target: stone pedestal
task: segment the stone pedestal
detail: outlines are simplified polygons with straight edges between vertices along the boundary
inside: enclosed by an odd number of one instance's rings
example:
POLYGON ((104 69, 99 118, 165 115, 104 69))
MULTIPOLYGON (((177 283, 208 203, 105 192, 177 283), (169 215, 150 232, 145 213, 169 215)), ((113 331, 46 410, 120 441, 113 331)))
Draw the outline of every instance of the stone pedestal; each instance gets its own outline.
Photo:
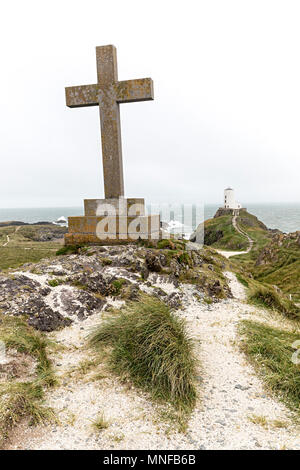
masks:
POLYGON ((65 236, 65 245, 88 244, 98 244, 129 243, 139 239, 158 240, 160 236, 160 215, 145 215, 145 210, 144 199, 130 198, 132 199, 120 198, 112 199, 93 199, 84 201, 84 216, 73 217, 69 217, 69 231, 65 236))

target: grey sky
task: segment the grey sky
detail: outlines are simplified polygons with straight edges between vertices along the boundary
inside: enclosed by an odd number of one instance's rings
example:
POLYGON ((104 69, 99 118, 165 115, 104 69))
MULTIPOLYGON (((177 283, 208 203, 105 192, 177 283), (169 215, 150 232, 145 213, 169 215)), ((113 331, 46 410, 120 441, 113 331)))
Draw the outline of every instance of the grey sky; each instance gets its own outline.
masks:
POLYGON ((123 153, 126 197, 146 197, 147 202, 221 202, 224 188, 229 185, 235 188, 237 197, 241 202, 300 201, 299 175, 300 171, 300 60, 300 5, 298 1, 249 0, 190 0, 86 1, 64 0, 47 2, 27 1, 4 2, 1 9, 0 142, 1 160, 0 207, 80 206, 84 198, 103 197, 102 168, 98 108, 67 109, 65 105, 64 86, 96 83, 95 45, 113 44, 118 48, 119 80, 152 77, 154 81, 155 100, 150 102, 121 105, 123 153))

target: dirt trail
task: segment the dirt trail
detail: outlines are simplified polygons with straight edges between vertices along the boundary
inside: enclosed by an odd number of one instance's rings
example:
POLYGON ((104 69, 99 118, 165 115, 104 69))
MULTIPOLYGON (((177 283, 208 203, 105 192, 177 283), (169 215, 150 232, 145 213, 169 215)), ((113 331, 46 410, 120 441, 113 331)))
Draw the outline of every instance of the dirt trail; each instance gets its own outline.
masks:
MULTIPOLYGON (((8 234, 7 236, 7 240, 2 246, 4 247, 8 245, 8 244, 11 240, 8 234)), ((20 228, 20 226, 18 226, 15 228, 15 232, 13 233, 16 233, 20 228)))
POLYGON ((235 230, 248 239, 249 245, 247 249, 248 250, 240 251, 229 251, 221 250, 217 249, 216 251, 224 256, 224 257, 229 258, 233 256, 235 256, 249 253, 252 250, 254 242, 247 233, 238 226, 237 221, 237 215, 233 215, 232 222, 233 227, 234 225, 235 230))
POLYGON ((2 245, 3 247, 7 246, 10 241, 10 238, 8 234, 7 236, 7 241, 2 245))
MULTIPOLYGON (((158 418, 157 406, 149 401, 146 394, 122 384, 107 371, 103 364, 97 367, 98 380, 92 380, 95 369, 90 374, 80 374, 78 366, 91 359, 91 353, 86 347, 86 337, 94 326, 101 321, 102 315, 95 315, 51 335, 66 348, 55 359, 56 374, 61 378, 61 385, 47 395, 46 404, 53 407, 61 421, 60 425, 32 428, 24 425, 15 431, 9 449, 252 449, 263 448, 267 449, 300 448, 299 432, 294 426, 286 408, 267 394, 254 371, 238 348, 237 326, 242 319, 253 319, 262 321, 264 313, 244 303, 245 295, 244 287, 238 282, 234 274, 227 272, 227 276, 234 298, 215 304, 208 305, 198 302, 191 293, 194 286, 186 285, 182 287, 191 300, 183 311, 177 313, 186 318, 189 331, 195 341, 197 357, 201 366, 197 378, 200 397, 192 416, 186 433, 168 432, 169 426, 158 418), (93 428, 92 423, 103 412, 109 427, 99 432, 93 428), (264 416, 271 426, 264 428, 248 420, 251 415, 264 416), (274 428, 271 424, 275 420, 286 422, 286 428, 274 428)), ((166 285, 157 281, 155 285, 167 289, 166 285)))
POLYGON ((249 253, 252 250, 254 241, 251 238, 245 231, 238 226, 237 221, 237 215, 234 215, 232 219, 232 223, 235 229, 242 235, 248 239, 249 245, 249 246, 245 252, 245 253, 249 253))

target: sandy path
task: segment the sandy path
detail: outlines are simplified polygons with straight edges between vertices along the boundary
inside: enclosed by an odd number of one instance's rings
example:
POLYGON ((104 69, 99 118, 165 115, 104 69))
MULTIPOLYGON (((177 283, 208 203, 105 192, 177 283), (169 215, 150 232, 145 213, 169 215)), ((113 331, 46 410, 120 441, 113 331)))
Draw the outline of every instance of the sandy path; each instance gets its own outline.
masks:
MULTIPOLYGON (((98 368, 97 372, 103 375, 100 381, 92 381, 91 377, 75 375, 67 378, 66 374, 84 360, 90 359, 90 353, 85 346, 85 337, 91 329, 101 318, 95 315, 84 321, 55 334, 56 339, 67 348, 55 360, 57 373, 62 379, 62 385, 48 395, 47 403, 55 409, 61 421, 61 425, 53 425, 45 427, 29 428, 24 425, 15 432, 9 448, 14 449, 196 449, 265 449, 300 448, 299 433, 290 420, 289 413, 284 406, 268 396, 252 368, 239 351, 237 344, 236 327, 240 320, 247 318, 263 320, 263 314, 255 308, 244 304, 245 290, 232 273, 227 272, 234 298, 207 306, 195 300, 191 294, 187 309, 179 313, 186 318, 189 330, 196 343, 196 354, 201 366, 197 379, 200 397, 185 434, 174 432, 168 433, 168 425, 158 419, 157 407, 150 402, 145 394, 122 385, 117 379, 112 378, 104 366, 98 368), (270 422, 275 419, 287 422, 287 427, 278 429, 271 425, 266 429, 249 421, 249 417, 253 414, 263 416, 270 422), (93 429, 92 422, 102 411, 109 422, 108 428, 99 432, 93 429)), ((192 292, 193 286, 183 286, 187 295, 192 292)))
POLYGON ((230 257, 239 255, 249 253, 246 251, 239 251, 241 252, 235 251, 228 251, 217 249, 214 250, 216 251, 226 258, 230 258, 230 257))

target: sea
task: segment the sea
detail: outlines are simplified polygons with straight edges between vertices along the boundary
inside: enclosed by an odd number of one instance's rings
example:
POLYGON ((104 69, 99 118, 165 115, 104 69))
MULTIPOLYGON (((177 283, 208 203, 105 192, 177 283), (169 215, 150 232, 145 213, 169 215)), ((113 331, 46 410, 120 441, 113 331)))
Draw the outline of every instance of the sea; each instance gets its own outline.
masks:
MULTIPOLYGON (((155 204, 147 207, 149 213, 161 213, 161 220, 163 220, 170 232, 183 232, 188 236, 202 221, 213 217, 219 206, 218 204, 194 205, 172 205, 165 204, 161 205, 155 204)), ((244 205, 250 213, 256 216, 268 227, 274 229, 278 229, 285 233, 294 232, 300 229, 300 203, 264 203, 256 204, 250 203, 244 205)), ((7 221, 19 221, 29 223, 33 223, 46 221, 55 223, 58 219, 63 218, 67 219, 70 216, 78 216, 83 215, 83 211, 82 207, 45 207, 43 208, 9 208, 11 209, 0 208, 0 222, 7 221)))

